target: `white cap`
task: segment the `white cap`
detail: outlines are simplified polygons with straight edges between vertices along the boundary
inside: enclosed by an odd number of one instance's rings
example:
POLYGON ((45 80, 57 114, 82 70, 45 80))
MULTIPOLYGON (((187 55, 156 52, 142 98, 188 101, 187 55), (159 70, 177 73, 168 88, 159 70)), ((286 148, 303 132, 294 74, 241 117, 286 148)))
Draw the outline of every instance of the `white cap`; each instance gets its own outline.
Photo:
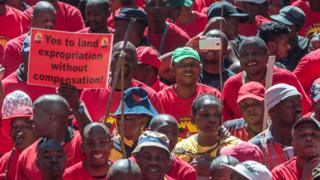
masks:
POLYGON ((222 166, 224 166, 238 173, 249 180, 270 180, 272 179, 272 175, 268 168, 262 164, 258 163, 259 162, 248 160, 250 161, 247 161, 240 163, 233 167, 233 166, 222 164, 222 166))
POLYGON ((261 4, 267 1, 268 0, 236 0, 239 2, 250 2, 258 4, 261 4))

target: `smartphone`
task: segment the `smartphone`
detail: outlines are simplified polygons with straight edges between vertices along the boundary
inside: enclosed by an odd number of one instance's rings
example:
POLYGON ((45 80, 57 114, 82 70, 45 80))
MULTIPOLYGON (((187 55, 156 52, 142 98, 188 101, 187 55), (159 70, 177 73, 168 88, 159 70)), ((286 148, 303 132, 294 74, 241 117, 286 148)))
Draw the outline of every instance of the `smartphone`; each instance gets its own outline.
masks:
POLYGON ((222 43, 221 38, 207 38, 205 39, 200 39, 199 42, 199 49, 202 50, 221 50, 222 48, 222 43))

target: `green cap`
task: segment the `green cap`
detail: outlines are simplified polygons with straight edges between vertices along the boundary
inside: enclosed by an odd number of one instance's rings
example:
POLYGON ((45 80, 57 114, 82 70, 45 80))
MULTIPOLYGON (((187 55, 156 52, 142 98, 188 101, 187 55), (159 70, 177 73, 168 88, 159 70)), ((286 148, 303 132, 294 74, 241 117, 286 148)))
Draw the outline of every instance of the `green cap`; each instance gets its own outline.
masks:
POLYGON ((183 48, 179 48, 175 49, 172 55, 171 61, 172 65, 174 63, 178 63, 183 60, 187 58, 191 58, 195 60, 200 62, 201 61, 198 52, 193 49, 189 47, 181 47, 183 48))
POLYGON ((169 3, 171 7, 183 7, 181 6, 187 7, 191 7, 193 3, 193 1, 191 0, 170 0, 169 3))

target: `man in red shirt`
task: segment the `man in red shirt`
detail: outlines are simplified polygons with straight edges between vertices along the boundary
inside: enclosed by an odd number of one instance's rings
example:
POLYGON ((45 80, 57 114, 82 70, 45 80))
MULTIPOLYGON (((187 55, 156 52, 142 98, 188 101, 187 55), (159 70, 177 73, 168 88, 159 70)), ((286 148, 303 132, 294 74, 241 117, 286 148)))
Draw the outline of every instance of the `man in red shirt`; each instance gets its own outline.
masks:
POLYGON ((142 177, 140 168, 136 162, 128 159, 120 159, 122 160, 115 161, 109 169, 107 176, 107 179, 110 180, 142 180, 142 177))
MULTIPOLYGON (((23 43, 26 38, 28 34, 26 33, 9 41, 6 45, 4 51, 3 62, 1 63, 5 68, 5 76, 7 76, 14 72, 19 66, 23 61, 21 55, 21 51, 23 43)), ((31 26, 35 28, 49 29, 53 29, 55 24, 56 16, 56 11, 52 5, 50 3, 46 2, 39 2, 35 7, 32 18, 31 22, 31 26)))
MULTIPOLYGON (((259 82, 264 85, 265 81, 266 73, 267 69, 268 53, 267 47, 265 43, 261 38, 252 36, 248 38, 243 41, 240 47, 240 61, 243 71, 231 77, 225 82, 224 87, 222 93, 223 105, 224 103, 223 110, 224 120, 228 120, 242 117, 240 111, 236 101, 237 100, 238 92, 241 86, 246 83, 253 81, 259 82)), ((311 108, 311 103, 309 98, 306 94, 299 81, 292 73, 286 70, 274 67, 273 72, 272 84, 285 83, 294 86, 300 93, 302 97, 302 113, 304 114, 309 112, 311 108)))
MULTIPOLYGON (((169 145, 168 147, 171 152, 174 148, 178 141, 178 137, 179 131, 177 121, 172 116, 165 114, 161 114, 156 116, 150 121, 149 128, 149 130, 165 134, 168 137, 169 141, 169 145)), ((197 176, 196 170, 190 165, 176 157, 172 152, 171 154, 170 163, 170 171, 169 169, 168 175, 176 180, 196 180, 197 176)))
POLYGON ((37 158, 36 163, 41 173, 41 175, 42 179, 51 180, 62 180, 63 175, 67 161, 67 157, 66 156, 63 148, 59 143, 52 139, 48 139, 44 138, 39 141, 39 143, 37 147, 37 158))
MULTIPOLYGON (((56 95, 43 95, 36 100, 33 105, 33 117, 35 128, 34 130, 37 137, 50 138, 56 141, 62 145, 67 157, 67 163, 66 167, 69 167, 77 163, 83 159, 82 151, 80 151, 81 137, 79 132, 75 132, 69 126, 68 128, 69 123, 68 119, 69 113, 69 106, 66 100, 60 96, 56 95)), ((17 180, 36 179, 41 179, 41 174, 38 167, 36 163, 37 155, 37 147, 40 141, 37 141, 23 151, 19 158, 17 166, 16 178, 17 180)))
MULTIPOLYGON (((80 30, 84 28, 86 26, 85 25, 80 12, 77 8, 65 3, 61 2, 57 0, 46 0, 49 2, 55 7, 57 15, 56 20, 55 29, 58 30, 75 32, 80 30)), ((22 33, 25 33, 29 31, 31 24, 31 20, 33 16, 32 16, 35 6, 31 6, 27 10, 23 12, 23 15, 21 25, 22 33)))
POLYGON ((100 123, 90 123, 84 128, 83 133, 82 139, 81 150, 85 155, 85 159, 82 161, 66 169, 63 179, 66 180, 92 180, 99 179, 106 180, 106 176, 110 166, 111 166, 112 162, 108 160, 108 159, 112 145, 112 142, 109 131, 106 126, 100 123))
POLYGON ((178 15, 179 16, 172 20, 174 21, 176 25, 186 32, 191 38, 197 35, 204 30, 207 24, 208 20, 206 15, 201 13, 197 11, 192 10, 193 1, 191 0, 181 0, 179 1, 174 1, 170 2, 170 5, 178 15))
POLYGON ((158 70, 162 63, 160 60, 158 56, 159 55, 157 51, 154 48, 145 46, 142 46, 137 48, 137 56, 138 64, 136 69, 134 73, 134 78, 144 83, 152 88, 157 92, 167 87, 167 85, 166 85, 160 81, 158 70))
POLYGON ((168 14, 169 8, 169 4, 168 0, 146 0, 145 6, 144 8, 147 14, 149 27, 146 32, 147 43, 152 46, 155 47, 160 54, 164 54, 170 52, 179 47, 183 47, 190 39, 187 33, 177 26, 173 24, 166 21, 168 14))
POLYGON ((292 134, 292 143, 296 156, 290 160, 276 167, 272 171, 272 180, 285 180, 289 179, 292 180, 296 180, 313 179, 312 171, 320 162, 320 125, 318 121, 309 117, 305 117, 300 119, 293 125, 292 134))
POLYGON ((172 115, 177 121, 179 125, 180 130, 179 135, 180 138, 185 138, 197 132, 194 124, 191 119, 191 109, 193 100, 198 96, 206 93, 211 94, 217 97, 220 97, 220 93, 217 89, 198 83, 197 83, 201 69, 200 60, 199 54, 194 49, 187 47, 182 48, 178 48, 173 52, 171 61, 172 69, 175 74, 176 84, 175 84, 164 89, 157 93, 157 96, 163 108, 164 113, 172 115))
POLYGON ((242 118, 232 120, 224 122, 224 126, 229 130, 232 135, 237 137, 245 141, 249 140, 258 134, 263 130, 264 106, 264 95, 265 91, 263 85, 257 82, 250 82, 243 85, 239 90, 237 102, 242 116, 242 118))

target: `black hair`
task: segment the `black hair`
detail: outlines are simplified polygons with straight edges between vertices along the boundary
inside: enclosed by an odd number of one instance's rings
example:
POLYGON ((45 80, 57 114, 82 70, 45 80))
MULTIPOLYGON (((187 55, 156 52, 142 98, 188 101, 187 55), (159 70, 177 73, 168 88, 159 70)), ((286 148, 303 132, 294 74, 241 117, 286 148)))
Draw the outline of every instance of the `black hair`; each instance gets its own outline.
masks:
POLYGON ((95 4, 99 5, 99 9, 101 9, 103 13, 104 12, 105 14, 109 13, 110 9, 110 4, 109 0, 87 0, 86 5, 90 4, 91 3, 97 3, 95 4))
POLYGON ((220 99, 213 95, 209 94, 203 94, 199 96, 193 101, 192 106, 192 114, 195 115, 203 104, 204 104, 205 101, 211 101, 216 104, 220 107, 221 107, 221 103, 220 99))
POLYGON ((285 25, 277 22, 269 22, 260 26, 258 30, 257 36, 264 40, 266 44, 269 42, 274 40, 284 34, 288 34, 290 33, 290 29, 285 25))

